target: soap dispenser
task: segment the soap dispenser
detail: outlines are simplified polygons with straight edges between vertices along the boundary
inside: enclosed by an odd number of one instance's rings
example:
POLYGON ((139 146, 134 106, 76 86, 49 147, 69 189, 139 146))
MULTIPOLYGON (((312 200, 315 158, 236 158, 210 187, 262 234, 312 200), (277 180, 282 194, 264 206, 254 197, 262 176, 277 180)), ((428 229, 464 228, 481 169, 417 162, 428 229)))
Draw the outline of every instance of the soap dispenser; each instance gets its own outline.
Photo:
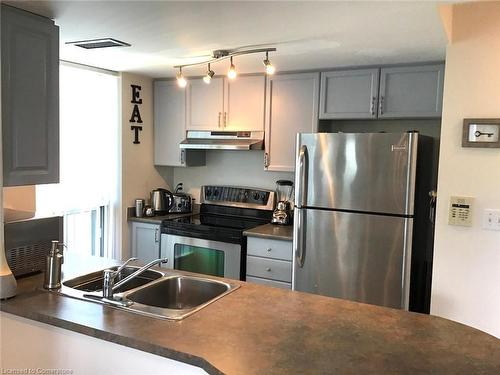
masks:
POLYGON ((44 287, 46 289, 57 289, 61 287, 61 268, 63 261, 62 247, 65 245, 58 243, 60 242, 53 239, 51 249, 49 253, 46 258, 46 265, 44 287))

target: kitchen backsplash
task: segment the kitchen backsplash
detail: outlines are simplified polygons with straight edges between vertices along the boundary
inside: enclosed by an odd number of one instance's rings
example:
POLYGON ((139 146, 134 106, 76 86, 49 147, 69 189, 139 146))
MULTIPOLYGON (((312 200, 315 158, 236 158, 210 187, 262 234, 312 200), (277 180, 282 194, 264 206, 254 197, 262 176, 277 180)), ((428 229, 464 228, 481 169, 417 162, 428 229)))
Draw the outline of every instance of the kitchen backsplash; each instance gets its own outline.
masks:
POLYGON ((184 191, 190 193, 199 203, 200 193, 200 186, 205 185, 230 185, 256 187, 275 190, 275 181, 282 179, 294 180, 294 173, 284 172, 269 172, 264 170, 264 151, 207 151, 206 159, 206 166, 200 167, 178 168, 174 168, 174 186, 181 181, 184 185, 184 191))

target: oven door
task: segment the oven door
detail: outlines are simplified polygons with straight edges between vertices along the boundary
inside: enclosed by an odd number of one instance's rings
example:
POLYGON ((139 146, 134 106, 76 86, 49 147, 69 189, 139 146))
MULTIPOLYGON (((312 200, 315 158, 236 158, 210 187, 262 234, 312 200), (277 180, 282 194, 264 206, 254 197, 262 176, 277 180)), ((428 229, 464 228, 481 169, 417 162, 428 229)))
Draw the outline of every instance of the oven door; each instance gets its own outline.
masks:
POLYGON ((168 264, 162 266, 167 268, 222 277, 230 278, 240 280, 241 245, 210 240, 167 234, 161 234, 161 258, 169 258, 168 264))

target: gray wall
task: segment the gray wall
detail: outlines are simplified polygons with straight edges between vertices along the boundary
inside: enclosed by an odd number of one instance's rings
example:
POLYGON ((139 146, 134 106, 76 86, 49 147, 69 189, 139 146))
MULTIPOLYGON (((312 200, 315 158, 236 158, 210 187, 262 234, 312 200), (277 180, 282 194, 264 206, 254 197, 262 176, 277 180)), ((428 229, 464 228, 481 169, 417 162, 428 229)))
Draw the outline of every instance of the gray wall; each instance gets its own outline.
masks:
POLYGON ((376 120, 320 120, 319 125, 319 131, 322 132, 402 132, 413 130, 417 130, 424 135, 430 136, 439 141, 441 124, 441 119, 378 119, 376 120))
POLYGON ((294 174, 286 172, 268 172, 264 170, 264 151, 207 151, 207 155, 206 166, 183 168, 178 167, 174 168, 173 175, 174 182, 172 188, 179 182, 184 182, 184 191, 190 193, 199 203, 199 190, 201 185, 232 185, 265 188, 274 190, 276 181, 280 179, 285 179, 294 180, 294 174))

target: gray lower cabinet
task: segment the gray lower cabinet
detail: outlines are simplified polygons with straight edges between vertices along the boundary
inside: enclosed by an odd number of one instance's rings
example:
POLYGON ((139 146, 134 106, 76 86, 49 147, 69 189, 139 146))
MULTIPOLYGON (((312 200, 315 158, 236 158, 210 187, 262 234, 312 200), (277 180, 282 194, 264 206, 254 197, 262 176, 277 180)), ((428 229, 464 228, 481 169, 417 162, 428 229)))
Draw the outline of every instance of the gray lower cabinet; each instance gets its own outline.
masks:
POLYGON ((137 222, 131 222, 131 256, 139 258, 140 261, 146 263, 159 258, 160 254, 160 240, 161 234, 160 229, 160 225, 137 222))
POLYGON ((377 108, 379 73, 379 68, 374 69, 356 69, 326 72, 321 74, 320 110, 319 115, 319 119, 369 119, 377 117, 377 108))
POLYGON ((1 74, 2 108, 3 169, 5 186, 41 184, 59 182, 59 29, 52 20, 2 4, 1 13, 1 74))
POLYGON ((426 118, 441 117, 442 107, 442 99, 444 79, 444 65, 438 64, 436 65, 412 66, 382 68, 380 75, 380 88, 378 112, 378 118, 426 118))
POLYGON ((246 281, 248 282, 271 286, 287 289, 291 289, 292 269, 292 241, 281 240, 256 237, 248 237, 247 242, 247 264, 246 281))

